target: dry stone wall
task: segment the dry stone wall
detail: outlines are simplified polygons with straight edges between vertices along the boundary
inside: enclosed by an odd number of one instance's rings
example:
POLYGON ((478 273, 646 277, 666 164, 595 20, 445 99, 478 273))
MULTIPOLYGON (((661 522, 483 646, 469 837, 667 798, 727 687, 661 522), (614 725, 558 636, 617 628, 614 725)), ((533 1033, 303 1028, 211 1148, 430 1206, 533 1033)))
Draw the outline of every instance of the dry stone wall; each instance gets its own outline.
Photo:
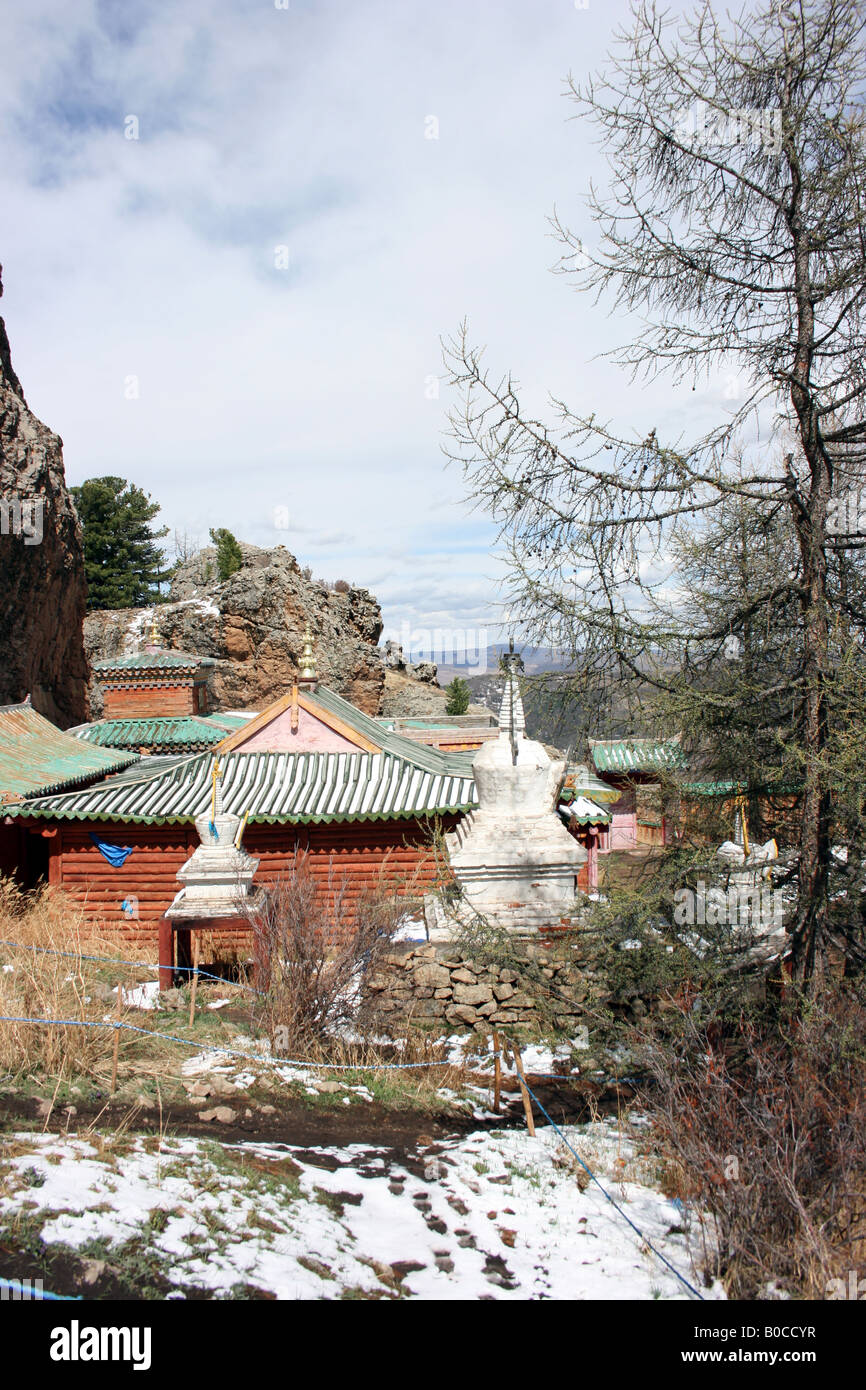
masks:
POLYGON ((369 1017, 384 1029, 409 1025, 442 1027, 454 1031, 487 1031, 506 1026, 527 1034, 544 1032, 552 1027, 566 1031, 579 1026, 586 1004, 599 1002, 605 991, 585 953, 572 943, 562 948, 544 946, 535 939, 520 944, 528 968, 500 967, 462 958, 449 944, 396 944, 364 982, 364 1003, 369 1017))

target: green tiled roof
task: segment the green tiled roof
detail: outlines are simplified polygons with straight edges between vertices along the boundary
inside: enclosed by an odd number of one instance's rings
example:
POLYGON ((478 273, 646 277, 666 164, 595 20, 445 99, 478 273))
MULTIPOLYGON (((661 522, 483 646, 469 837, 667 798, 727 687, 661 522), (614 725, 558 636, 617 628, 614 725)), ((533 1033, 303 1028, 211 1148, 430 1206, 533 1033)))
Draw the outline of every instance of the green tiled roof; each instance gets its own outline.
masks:
POLYGON ((612 820, 609 812, 589 798, 583 795, 578 795, 570 801, 562 800, 560 811, 564 810, 567 816, 576 823, 581 825, 596 824, 607 824, 612 820))
POLYGON ((158 751, 192 751, 209 748, 249 721, 242 716, 217 714, 208 716, 173 716, 104 720, 80 726, 71 731, 79 740, 104 747, 138 749, 144 747, 158 751))
POLYGON ((687 782, 683 784, 683 790, 698 795, 714 796, 723 795, 731 795, 744 790, 743 786, 732 780, 710 781, 687 782))
POLYGON ((562 793, 562 800, 567 800, 569 795, 573 797, 584 796, 598 803, 618 801, 622 794, 621 789, 614 787, 598 778, 584 762, 579 764, 570 764, 567 769, 567 781, 562 793))
POLYGON ((682 766, 683 759, 678 740, 631 739, 610 741, 590 740, 590 751, 596 770, 600 772, 628 773, 658 771, 682 766))
POLYGON ((172 651, 143 651, 138 653, 107 658, 93 663, 93 670, 98 673, 127 672, 140 672, 152 670, 186 669, 193 670, 214 664, 213 659, 172 651))
POLYGON ((700 796, 727 796, 752 794, 755 795, 797 795, 803 790, 802 785, 787 783, 748 784, 748 782, 726 779, 722 780, 685 782, 682 791, 700 796))
POLYGON ((87 745, 57 728, 27 704, 0 707, 0 803, 39 793, 49 793, 101 777, 138 761, 138 752, 112 751, 87 745))
MULTIPOLYGON (((409 743, 412 759, 386 753, 352 753, 230 752, 219 755, 224 810, 241 815, 248 811, 251 822, 298 824, 389 819, 470 810, 477 804, 471 769, 465 759, 459 771, 454 769, 455 757, 409 743)), ((211 806, 213 754, 200 754, 190 758, 162 758, 155 769, 148 758, 136 768, 79 793, 34 798, 16 807, 13 814, 51 819, 131 822, 151 824, 190 822, 211 806)))

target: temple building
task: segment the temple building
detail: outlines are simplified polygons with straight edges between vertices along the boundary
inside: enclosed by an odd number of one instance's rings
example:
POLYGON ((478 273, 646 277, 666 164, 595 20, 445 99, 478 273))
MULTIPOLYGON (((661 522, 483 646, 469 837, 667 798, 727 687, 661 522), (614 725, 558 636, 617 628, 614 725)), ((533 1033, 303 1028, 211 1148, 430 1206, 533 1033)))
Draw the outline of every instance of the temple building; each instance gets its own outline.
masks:
POLYGON ((50 830, 43 828, 34 836, 8 813, 28 798, 91 785, 139 760, 136 752, 107 750, 82 744, 68 733, 63 732, 32 708, 29 701, 0 708, 0 875, 10 876, 28 887, 47 875, 50 830))
POLYGON ((568 766, 559 798, 559 812, 569 832, 586 850, 587 862, 580 872, 578 883, 582 891, 593 892, 599 887, 599 854, 610 852, 610 831, 613 817, 611 806, 621 795, 619 789, 597 777, 585 763, 568 766))
POLYGON ((619 794, 612 808, 610 827, 600 847, 602 853, 645 845, 663 846, 671 842, 674 831, 674 821, 664 788, 665 778, 682 769, 684 761, 678 738, 668 739, 637 738, 613 740, 589 740, 589 756, 595 772, 619 794))
POLYGON ((378 717, 379 723, 413 741, 448 751, 473 751, 498 737, 498 727, 496 717, 491 713, 485 717, 479 714, 463 715, 439 715, 428 717, 378 717))
POLYGON ((178 892, 178 873, 195 856, 216 783, 224 815, 244 824, 244 851, 258 863, 257 885, 291 870, 300 851, 324 884, 334 874, 346 876, 350 905, 381 870, 429 888, 442 872, 433 848, 434 832, 444 834, 454 872, 467 901, 507 923, 531 928, 567 912, 577 890, 591 891, 598 885, 598 855, 642 843, 664 843, 668 833, 665 817, 650 825, 641 796, 655 794, 664 769, 679 765, 677 741, 591 742, 589 762, 566 767, 526 735, 517 675, 519 657, 507 664, 500 718, 374 719, 317 682, 311 639, 307 633, 298 677, 283 696, 260 713, 214 711, 209 688, 210 659, 161 649, 153 636, 146 650, 96 663, 106 717, 63 734, 26 705, 0 710, 0 869, 28 887, 46 877, 108 926, 152 938, 178 892))
POLYGON ((214 660, 159 647, 154 624, 150 643, 140 652, 111 657, 94 663, 93 671, 103 692, 103 718, 68 731, 80 739, 97 746, 129 750, 145 755, 191 752, 210 749, 247 721, 247 715, 214 711, 209 681, 214 660))
POLYGON ((35 790, 7 809, 17 835, 44 837, 47 847, 47 878, 107 924, 156 939, 157 924, 177 894, 177 874, 200 843, 195 824, 210 808, 215 765, 219 765, 222 803, 226 814, 245 818, 244 848, 260 861, 257 882, 291 871, 300 850, 324 884, 331 874, 346 875, 350 900, 375 878, 384 864, 396 878, 419 872, 429 884, 438 873, 431 849, 434 826, 448 831, 476 802, 470 754, 447 752, 421 744, 387 728, 317 682, 309 663, 289 693, 224 736, 213 750, 193 754, 156 755, 130 763, 130 755, 91 746, 87 740, 67 738, 82 758, 118 758, 121 770, 79 790, 35 790))

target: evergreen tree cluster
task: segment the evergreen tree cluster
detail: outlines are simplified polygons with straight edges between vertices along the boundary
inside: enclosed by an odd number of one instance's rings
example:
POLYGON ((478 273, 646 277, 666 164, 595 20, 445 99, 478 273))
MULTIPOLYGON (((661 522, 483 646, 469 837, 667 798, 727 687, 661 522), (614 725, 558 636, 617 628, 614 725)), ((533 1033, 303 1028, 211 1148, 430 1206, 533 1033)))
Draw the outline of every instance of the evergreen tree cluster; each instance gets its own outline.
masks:
POLYGON ((167 577, 165 555, 158 543, 168 532, 167 526, 154 530, 151 524, 161 508, 141 488, 116 475, 90 479, 70 489, 83 529, 84 559, 88 591, 88 607, 92 609, 111 609, 144 606, 160 600, 159 584, 167 577))
MULTIPOLYGON (((151 524, 161 509, 144 490, 120 477, 110 475, 91 479, 70 489, 82 525, 85 571, 88 588, 88 608, 101 610, 140 607, 164 601, 162 586, 170 579, 185 555, 178 549, 175 563, 170 565, 159 542, 168 534, 168 527, 154 528, 151 524)), ((216 564, 218 579, 225 580, 241 567, 243 559, 239 543, 227 528, 210 529, 210 537, 217 550, 216 564)))

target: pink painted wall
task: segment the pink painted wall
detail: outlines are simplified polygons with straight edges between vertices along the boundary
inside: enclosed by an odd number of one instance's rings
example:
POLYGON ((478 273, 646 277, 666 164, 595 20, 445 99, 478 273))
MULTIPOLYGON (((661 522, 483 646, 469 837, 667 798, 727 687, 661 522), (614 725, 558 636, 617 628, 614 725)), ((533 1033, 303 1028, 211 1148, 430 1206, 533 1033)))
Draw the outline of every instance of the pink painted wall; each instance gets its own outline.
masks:
POLYGON ((293 734, 291 728, 291 709, 285 710, 264 727, 236 746, 236 751, 306 751, 327 752, 358 751, 358 746, 343 737, 303 708, 299 708, 298 732, 293 734))
POLYGON ((637 817, 634 811, 618 812, 615 806, 611 808, 612 819, 610 842, 610 849, 631 848, 637 844, 637 817))

